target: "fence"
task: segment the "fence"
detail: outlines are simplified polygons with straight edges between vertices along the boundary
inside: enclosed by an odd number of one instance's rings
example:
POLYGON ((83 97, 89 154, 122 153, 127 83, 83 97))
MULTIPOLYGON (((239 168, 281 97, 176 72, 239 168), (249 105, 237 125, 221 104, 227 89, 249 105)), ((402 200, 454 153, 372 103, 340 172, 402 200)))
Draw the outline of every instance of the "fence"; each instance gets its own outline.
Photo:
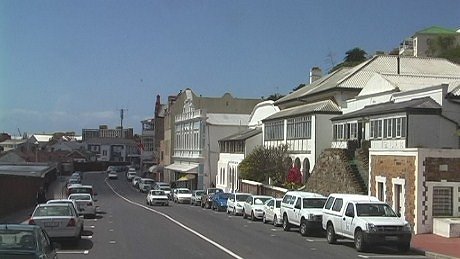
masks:
POLYGON ((262 195, 267 195, 272 196, 277 198, 281 198, 285 195, 284 194, 289 190, 284 188, 268 185, 263 184, 258 182, 247 180, 241 180, 240 185, 240 192, 251 193, 251 194, 262 195))

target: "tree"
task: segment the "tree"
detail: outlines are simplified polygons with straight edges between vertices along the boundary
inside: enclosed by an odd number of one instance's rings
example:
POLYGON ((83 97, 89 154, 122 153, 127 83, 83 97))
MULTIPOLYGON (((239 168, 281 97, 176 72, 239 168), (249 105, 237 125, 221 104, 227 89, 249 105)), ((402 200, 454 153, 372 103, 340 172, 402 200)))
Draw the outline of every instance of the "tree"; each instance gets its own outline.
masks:
POLYGON ((279 93, 275 93, 270 95, 266 98, 262 97, 263 100, 270 100, 275 101, 285 96, 283 95, 282 95, 279 93))
POLYGON ((288 149, 287 145, 280 145, 280 146, 269 148, 262 146, 256 148, 239 164, 240 177, 244 179, 251 180, 264 183, 268 183, 269 177, 273 181, 274 185, 281 186, 285 180, 285 174, 289 169, 291 165, 288 154, 288 149))
POLYGON ((344 58, 344 62, 340 63, 332 68, 329 72, 330 73, 343 67, 352 67, 357 65, 361 63, 366 60, 367 60, 367 53, 363 50, 357 47, 354 48, 349 50, 345 53, 346 55, 344 58))

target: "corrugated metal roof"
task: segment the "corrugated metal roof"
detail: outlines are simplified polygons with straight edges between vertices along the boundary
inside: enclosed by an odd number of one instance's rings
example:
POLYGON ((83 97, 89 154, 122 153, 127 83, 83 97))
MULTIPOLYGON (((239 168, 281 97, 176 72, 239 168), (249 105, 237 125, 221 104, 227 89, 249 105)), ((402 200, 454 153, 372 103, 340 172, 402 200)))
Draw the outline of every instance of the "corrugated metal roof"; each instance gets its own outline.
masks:
POLYGON ((35 134, 32 136, 36 138, 35 139, 39 142, 49 142, 50 140, 53 136, 54 135, 39 134, 35 134))
POLYGON ((341 111, 337 104, 330 100, 324 100, 326 101, 321 101, 294 107, 282 110, 274 114, 263 120, 263 121, 276 119, 281 118, 291 117, 304 114, 326 113, 335 114, 340 114, 341 111))
POLYGON ((254 129, 247 129, 243 131, 229 136, 221 139, 218 141, 232 141, 241 140, 245 140, 258 134, 262 133, 262 129, 258 128, 254 129))
POLYGON ((207 113, 206 116, 208 117, 207 121, 209 124, 216 125, 248 125, 250 114, 235 114, 215 113, 207 113))
POLYGON ((27 176, 34 177, 44 177, 45 174, 51 170, 55 168, 53 167, 48 165, 30 164, 0 164, 0 174, 5 175, 27 176))
POLYGON ((338 120, 342 120, 361 117, 382 114, 394 113, 403 111, 414 110, 425 110, 427 113, 440 112, 442 107, 439 104, 429 97, 424 97, 402 102, 398 102, 396 103, 392 101, 390 102, 366 106, 362 109, 346 114, 332 118, 333 121, 338 120), (428 110, 432 110, 431 112, 428 110))
MULTIPOLYGON (((323 77, 320 79, 282 98, 275 102, 276 105, 312 95, 317 93, 326 91, 335 88, 362 89, 373 76, 377 73, 388 75, 398 75, 398 56, 388 55, 378 55, 352 68, 343 68, 323 77)), ((439 58, 425 58, 419 57, 401 56, 399 63, 399 75, 405 76, 449 78, 454 79, 459 78, 460 74, 460 66, 445 59, 439 58)))

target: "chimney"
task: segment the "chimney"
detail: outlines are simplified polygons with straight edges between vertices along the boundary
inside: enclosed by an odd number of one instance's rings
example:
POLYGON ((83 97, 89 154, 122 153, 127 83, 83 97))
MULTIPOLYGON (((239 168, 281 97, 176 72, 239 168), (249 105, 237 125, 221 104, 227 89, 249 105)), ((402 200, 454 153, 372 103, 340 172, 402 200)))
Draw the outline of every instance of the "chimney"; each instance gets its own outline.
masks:
POLYGON ((313 67, 310 72, 310 84, 319 79, 322 77, 322 72, 321 68, 317 67, 313 67))
POLYGON ((156 97, 155 110, 154 112, 155 118, 158 117, 161 107, 160 99, 160 95, 157 95, 156 97))

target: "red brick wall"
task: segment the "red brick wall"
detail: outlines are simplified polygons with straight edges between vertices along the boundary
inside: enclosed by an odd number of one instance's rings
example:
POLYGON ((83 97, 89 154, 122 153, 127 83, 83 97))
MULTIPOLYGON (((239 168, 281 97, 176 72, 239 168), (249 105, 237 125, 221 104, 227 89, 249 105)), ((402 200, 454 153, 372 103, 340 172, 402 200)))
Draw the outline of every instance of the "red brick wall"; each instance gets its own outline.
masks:
POLYGON ((452 182, 460 182, 460 158, 443 158, 427 157, 424 162, 425 164, 425 176, 427 181, 437 181, 446 180, 452 182), (441 165, 447 165, 447 171, 441 171, 440 168, 441 165))

